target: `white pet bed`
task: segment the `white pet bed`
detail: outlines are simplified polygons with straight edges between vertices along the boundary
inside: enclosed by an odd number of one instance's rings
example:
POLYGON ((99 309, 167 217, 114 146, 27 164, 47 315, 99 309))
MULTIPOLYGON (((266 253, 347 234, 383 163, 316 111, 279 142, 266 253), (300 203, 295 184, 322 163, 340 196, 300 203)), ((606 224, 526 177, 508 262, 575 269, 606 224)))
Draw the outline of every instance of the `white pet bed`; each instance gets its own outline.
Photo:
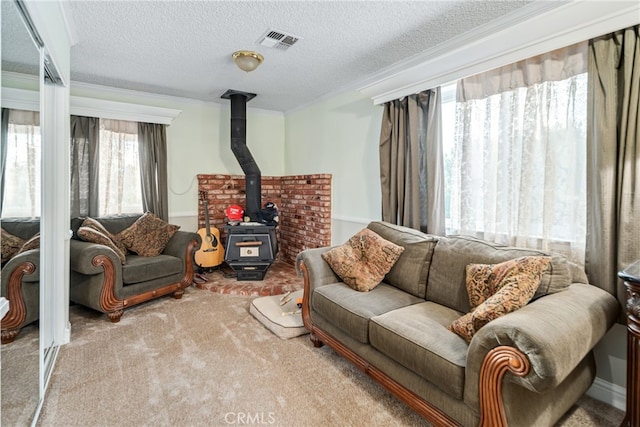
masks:
POLYGON ((283 295, 270 296, 257 298, 252 301, 249 311, 258 321, 280 338, 286 339, 296 337, 310 332, 304 327, 300 310, 296 304, 297 299, 303 297, 303 289, 289 294, 290 299, 285 305, 280 305, 283 295))

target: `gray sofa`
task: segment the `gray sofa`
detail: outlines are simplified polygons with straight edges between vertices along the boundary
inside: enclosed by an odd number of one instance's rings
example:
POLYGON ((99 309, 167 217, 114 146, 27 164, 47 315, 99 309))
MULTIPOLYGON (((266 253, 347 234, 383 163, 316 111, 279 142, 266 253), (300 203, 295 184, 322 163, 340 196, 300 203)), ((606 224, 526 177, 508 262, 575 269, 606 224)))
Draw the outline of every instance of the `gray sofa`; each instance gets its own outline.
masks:
MULTIPOLYGON (((70 244, 70 301, 83 305, 107 314, 112 322, 119 322, 125 308, 171 293, 177 299, 182 297, 185 288, 192 284, 194 275, 193 255, 200 245, 200 237, 195 232, 177 231, 171 238, 161 254, 147 257, 130 253, 126 253, 126 261, 124 266, 114 251, 107 246, 81 240, 76 232, 84 219, 75 217, 71 223, 73 234, 70 244)), ((141 215, 128 215, 96 218, 109 232, 115 235, 135 222, 141 215)))
MULTIPOLYGON (((1 342, 4 344, 12 342, 20 332, 21 328, 39 319, 39 298, 40 274, 39 269, 40 249, 32 249, 21 253, 11 258, 2 266, 1 279, 1 295, 9 300, 9 312, 2 318, 1 329, 1 342)), ((16 219, 2 219, 2 227, 12 235, 19 237, 26 241, 40 231, 39 219, 16 219)))
POLYGON ((367 228, 405 249, 382 283, 369 292, 358 292, 343 283, 321 256, 328 248, 308 249, 298 255, 297 266, 304 277, 303 320, 315 346, 328 345, 397 396, 434 425, 495 426, 549 426, 554 424, 592 384, 596 370, 592 349, 617 319, 619 307, 615 297, 588 283, 582 269, 560 257, 554 255, 549 273, 542 277, 546 289, 522 308, 490 322, 480 329, 469 343, 446 328, 451 322, 470 310, 465 281, 465 266, 471 263, 494 264, 526 255, 547 255, 535 250, 503 247, 474 238, 432 236, 410 229, 382 222, 372 222, 367 228))

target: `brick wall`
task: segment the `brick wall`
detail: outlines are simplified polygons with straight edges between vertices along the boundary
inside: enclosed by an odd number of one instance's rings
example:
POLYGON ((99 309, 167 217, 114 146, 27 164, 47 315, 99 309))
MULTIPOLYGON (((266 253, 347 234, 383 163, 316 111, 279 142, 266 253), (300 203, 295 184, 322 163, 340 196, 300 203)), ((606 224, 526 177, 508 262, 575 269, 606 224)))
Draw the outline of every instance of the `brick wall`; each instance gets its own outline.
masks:
MULTIPOLYGON (((279 247, 278 258, 294 265, 297 254, 304 249, 327 246, 331 245, 331 174, 313 174, 276 177, 262 177, 261 183, 262 197, 262 204, 271 201, 279 207, 279 225, 276 229, 279 247)), ((225 223, 225 209, 233 203, 245 207, 245 175, 198 174, 198 193, 207 201, 210 225, 219 228, 222 242, 226 242, 225 223)), ((204 203, 198 202, 198 228, 205 228, 204 203)))

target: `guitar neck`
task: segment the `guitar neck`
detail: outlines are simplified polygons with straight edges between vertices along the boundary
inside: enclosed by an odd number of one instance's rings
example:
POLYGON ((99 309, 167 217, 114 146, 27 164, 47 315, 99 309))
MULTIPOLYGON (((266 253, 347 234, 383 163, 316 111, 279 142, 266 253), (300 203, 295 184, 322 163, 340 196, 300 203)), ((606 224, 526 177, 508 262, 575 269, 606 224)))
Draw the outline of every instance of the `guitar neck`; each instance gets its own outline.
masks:
POLYGON ((204 212, 205 220, 205 227, 207 235, 209 235, 211 234, 209 218, 208 209, 208 204, 206 200, 207 199, 203 199, 204 212))

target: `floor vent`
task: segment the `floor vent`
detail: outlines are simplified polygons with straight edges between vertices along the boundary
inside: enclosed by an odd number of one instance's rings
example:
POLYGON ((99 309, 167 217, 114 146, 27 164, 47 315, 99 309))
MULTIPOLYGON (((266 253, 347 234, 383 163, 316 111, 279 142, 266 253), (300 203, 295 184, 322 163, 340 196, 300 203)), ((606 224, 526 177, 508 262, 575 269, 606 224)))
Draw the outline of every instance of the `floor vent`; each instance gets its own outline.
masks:
POLYGON ((277 30, 273 29, 269 29, 258 41, 258 44, 265 46, 279 49, 286 50, 293 46, 300 38, 300 37, 277 30))

